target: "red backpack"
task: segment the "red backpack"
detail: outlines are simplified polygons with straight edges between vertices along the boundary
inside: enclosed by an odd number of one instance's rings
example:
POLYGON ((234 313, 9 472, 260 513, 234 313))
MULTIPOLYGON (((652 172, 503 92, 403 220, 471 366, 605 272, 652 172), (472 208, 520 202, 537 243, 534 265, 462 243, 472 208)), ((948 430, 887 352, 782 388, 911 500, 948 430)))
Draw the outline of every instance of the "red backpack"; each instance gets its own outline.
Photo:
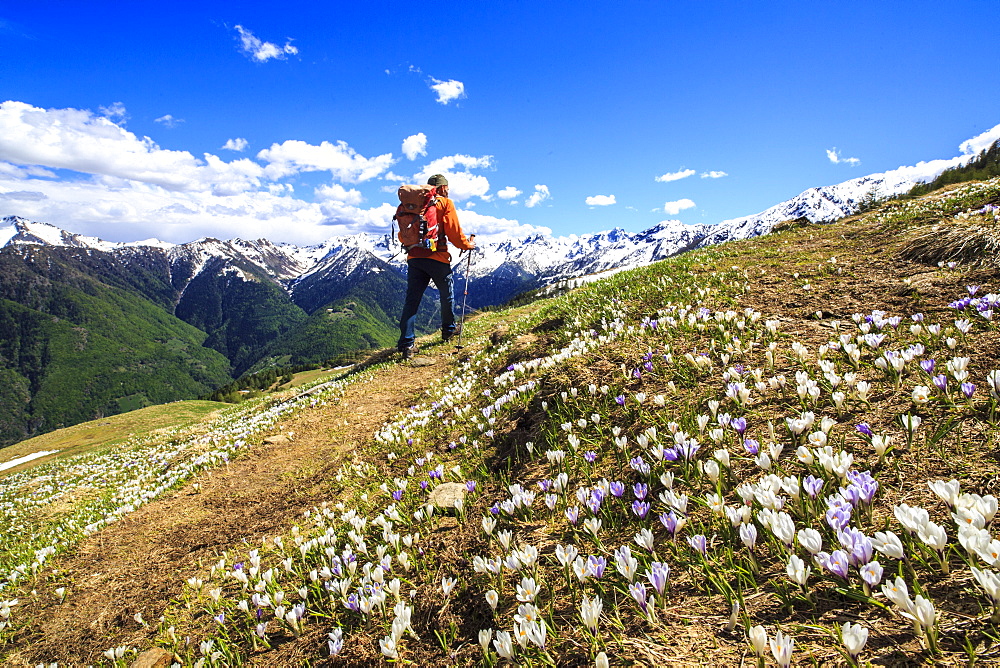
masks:
POLYGON ((442 235, 443 230, 439 225, 436 203, 438 194, 435 186, 425 185, 403 185, 398 189, 399 205, 393 218, 399 225, 398 239, 407 251, 413 248, 423 248, 432 251, 442 250, 446 245, 442 235))

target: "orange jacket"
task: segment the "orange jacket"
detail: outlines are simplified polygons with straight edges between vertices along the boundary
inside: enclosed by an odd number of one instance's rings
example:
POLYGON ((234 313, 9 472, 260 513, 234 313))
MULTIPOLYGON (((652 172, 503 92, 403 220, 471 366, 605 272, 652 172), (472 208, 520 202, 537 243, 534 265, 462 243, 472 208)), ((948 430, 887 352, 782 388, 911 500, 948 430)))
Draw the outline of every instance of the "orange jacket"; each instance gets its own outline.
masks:
MULTIPOLYGON (((446 240, 461 250, 472 250, 474 246, 473 242, 465 236, 459 223, 456 209, 452 200, 445 197, 438 197, 436 205, 438 216, 439 229, 443 230, 446 240)), ((452 259, 448 249, 447 243, 443 243, 442 250, 434 251, 423 248, 415 247, 408 251, 407 259, 420 258, 428 258, 450 264, 452 259)))

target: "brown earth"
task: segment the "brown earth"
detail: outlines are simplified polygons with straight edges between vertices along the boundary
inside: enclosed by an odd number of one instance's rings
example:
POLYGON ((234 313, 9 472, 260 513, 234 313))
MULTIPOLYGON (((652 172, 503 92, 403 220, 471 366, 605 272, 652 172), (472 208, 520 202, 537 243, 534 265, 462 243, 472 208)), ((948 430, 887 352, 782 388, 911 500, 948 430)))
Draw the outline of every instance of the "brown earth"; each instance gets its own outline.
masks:
POLYGON ((8 665, 33 665, 58 661, 60 665, 85 665, 103 660, 102 652, 113 646, 148 647, 156 635, 158 622, 171 601, 180 598, 186 578, 201 574, 224 550, 248 550, 270 536, 282 534, 307 510, 329 499, 330 480, 358 447, 369 442, 375 431, 389 418, 417 401, 423 389, 449 365, 453 348, 443 347, 380 372, 378 382, 361 381, 347 387, 342 399, 322 407, 307 408, 273 427, 271 434, 293 434, 289 442, 255 445, 224 467, 200 475, 178 491, 149 504, 84 540, 72 551, 56 559, 30 595, 23 591, 17 615, 35 620, 13 640, 8 665), (67 587, 65 603, 55 603, 54 588, 67 587))

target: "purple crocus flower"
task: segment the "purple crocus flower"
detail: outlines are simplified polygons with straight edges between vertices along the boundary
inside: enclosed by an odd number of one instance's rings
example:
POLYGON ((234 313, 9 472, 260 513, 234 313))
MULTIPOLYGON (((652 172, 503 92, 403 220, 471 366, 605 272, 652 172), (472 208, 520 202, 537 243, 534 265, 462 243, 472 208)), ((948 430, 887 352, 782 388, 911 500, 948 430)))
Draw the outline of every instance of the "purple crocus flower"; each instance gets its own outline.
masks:
POLYGON ((932 378, 932 382, 937 389, 942 392, 947 392, 947 377, 943 374, 938 374, 932 378))
POLYGON ((653 561, 646 572, 647 578, 658 594, 662 594, 665 588, 669 575, 670 570, 668 565, 663 562, 657 562, 653 561))
POLYGON ((971 399, 975 392, 976 387, 973 383, 967 382, 963 382, 960 387, 962 392, 967 399, 971 399))
POLYGON ((466 483, 466 489, 468 493, 472 493, 475 492, 476 486, 476 482, 473 480, 468 480, 466 483))
POLYGON ((733 418, 730 422, 730 426, 741 436, 744 434, 747 428, 747 423, 745 417, 739 417, 733 418))
POLYGON ((665 461, 669 461, 673 462, 678 460, 681 456, 679 452, 676 447, 672 447, 663 451, 663 458, 665 461))
POLYGON ((597 458, 597 453, 594 451, 588 451, 583 454, 585 460, 589 463, 594 463, 597 458))
POLYGON ((650 469, 650 465, 644 461, 641 457, 637 457, 630 460, 630 466, 639 473, 643 475, 649 475, 650 469))
POLYGON ((643 367, 647 372, 651 372, 655 369, 651 361, 648 361, 644 363, 643 367))
POLYGON ((966 287, 968 291, 970 296, 974 296, 977 293, 981 286, 975 285, 970 285, 966 287))
POLYGON ((802 480, 802 489, 805 490, 808 495, 811 499, 816 499, 825 483, 825 482, 822 478, 818 478, 812 475, 810 475, 802 480))
POLYGON ((213 617, 214 621, 218 624, 220 625, 224 625, 225 621, 225 614, 224 612, 220 612, 219 614, 213 617))
POLYGON ((757 440, 748 438, 743 441, 743 445, 748 454, 752 456, 756 456, 759 452, 759 443, 757 440))
POLYGON ((849 558, 847 553, 842 550, 836 550, 827 557, 823 565, 830 573, 846 580, 849 574, 849 558))
POLYGON ((841 489, 840 492, 841 497, 849 503, 853 507, 857 507, 860 503, 860 490, 858 486, 851 484, 846 487, 841 489))
POLYGON ((599 579, 603 576, 607 564, 606 557, 592 555, 588 557, 587 564, 587 573, 592 577, 599 579))
POLYGON ((646 585, 640 581, 629 585, 629 589, 630 593, 645 614, 647 610, 648 600, 646 585))
POLYGON ((635 498, 639 500, 644 500, 648 494, 648 485, 640 482, 635 484, 633 488, 635 498))
POLYGON ((833 530, 838 531, 842 530, 849 524, 851 517, 850 504, 843 506, 837 506, 829 508, 826 514, 826 520, 828 524, 833 530))
POLYGON ((553 482, 551 479, 543 479, 537 483, 542 492, 547 492, 551 489, 553 482))
POLYGON ((693 459, 700 447, 692 438, 682 443, 675 446, 675 449, 679 455, 683 456, 685 459, 689 460, 693 459))
POLYGON ((349 609, 355 612, 360 612, 360 606, 359 599, 357 593, 352 593, 346 600, 344 605, 349 609))
POLYGON ((650 503, 636 500, 632 505, 632 509, 633 513, 641 519, 645 519, 650 509, 650 503))
POLYGON ((883 573, 883 569, 878 561, 873 561, 862 566, 859 570, 861 576, 865 583, 869 585, 869 587, 875 587, 882 581, 883 573))
POLYGON ((871 560, 873 553, 873 546, 870 538, 859 530, 852 527, 846 527, 837 534, 839 542, 847 553, 849 563, 853 566, 858 566, 866 563, 871 560))
POLYGON ((625 398, 624 395, 620 395, 616 396, 615 401, 618 405, 624 406, 625 402, 625 398))
POLYGON ((927 359, 919 361, 919 364, 923 371, 929 375, 931 375, 935 367, 936 363, 934 359, 927 359))
POLYGON ((640 379, 642 378, 642 374, 640 370, 641 369, 636 368, 635 370, 634 368, 633 374, 632 374, 635 379, 640 379))
POLYGON ((860 433, 870 438, 874 435, 872 430, 867 423, 862 422, 856 425, 856 430, 860 433))
POLYGON ((850 470, 847 474, 847 478, 859 491, 859 499, 863 504, 870 505, 879 487, 879 483, 874 478, 869 471, 859 472, 850 470))
POLYGON ((565 511, 565 515, 570 524, 575 525, 579 522, 579 514, 580 510, 578 506, 570 506, 565 511))
POLYGON ((586 503, 587 508, 595 515, 599 513, 602 503, 602 498, 600 495, 596 495, 592 493, 587 500, 586 503))
POLYGON ((499 515, 500 511, 499 505, 495 502, 489 509, 491 514, 495 516, 495 515, 499 515))
POLYGON ((707 554, 707 538, 703 535, 698 534, 687 538, 687 541, 689 545, 703 556, 707 554))
POLYGON ((609 484, 609 490, 612 496, 620 499, 623 495, 625 490, 625 486, 622 482, 614 481, 609 484))
POLYGON ((393 500, 397 501, 401 501, 403 497, 404 491, 405 490, 399 489, 401 490, 396 490, 392 492, 392 496, 393 500))
POLYGON ((678 518, 672 509, 669 513, 664 512, 659 515, 659 519, 668 532, 672 535, 675 535, 678 529, 678 518))
POLYGON ((420 482, 420 486, 422 490, 427 490, 429 486, 429 481, 427 480, 423 480, 420 482))

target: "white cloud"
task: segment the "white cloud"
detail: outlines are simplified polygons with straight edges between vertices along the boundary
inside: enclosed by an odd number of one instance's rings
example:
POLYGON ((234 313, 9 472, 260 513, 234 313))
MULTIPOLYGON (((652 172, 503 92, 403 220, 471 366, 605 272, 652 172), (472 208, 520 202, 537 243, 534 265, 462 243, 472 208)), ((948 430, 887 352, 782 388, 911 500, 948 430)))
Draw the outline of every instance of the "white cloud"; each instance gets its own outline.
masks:
POLYGON ((727 172, 721 171, 707 171, 709 172, 704 172, 699 176, 702 178, 709 178, 713 179, 722 178, 728 176, 727 172))
POLYGON ((241 152, 245 150, 248 146, 248 141, 244 138, 232 138, 227 140, 225 144, 220 149, 241 152))
POLYGON ((992 128, 970 139, 963 142, 959 147, 964 155, 975 155, 988 148, 996 141, 1000 139, 1000 123, 992 128))
POLYGON ((463 209, 458 212, 461 226, 466 234, 475 234, 477 243, 486 243, 499 242, 538 234, 551 235, 551 228, 522 224, 514 219, 500 218, 483 214, 467 209, 463 209))
MULTIPOLYGON (((184 243, 203 237, 255 239, 261 238, 298 244, 315 244, 333 236, 367 231, 376 232, 388 230, 395 206, 386 202, 372 208, 361 208, 350 202, 332 199, 310 202, 288 196, 293 190, 287 185, 272 192, 261 190, 222 195, 207 191, 186 191, 170 190, 154 184, 104 177, 89 180, 65 181, 10 178, 0 170, 0 192, 19 191, 18 198, 0 201, 0 215, 19 215, 31 220, 51 223, 73 232, 116 241, 131 241, 153 237, 176 243, 184 243)), ((338 191, 332 186, 322 192, 357 201, 353 190, 338 191)))
POLYGON ((679 171, 671 173, 667 173, 660 176, 655 177, 655 182, 669 182, 683 179, 693 175, 697 172, 692 169, 684 169, 679 171))
POLYGON ((419 133, 405 138, 402 144, 402 153, 410 160, 414 160, 419 156, 426 156, 427 136, 423 133, 419 133))
POLYGON ((685 198, 675 201, 666 202, 663 208, 664 212, 669 215, 677 215, 680 211, 691 208, 693 208, 697 205, 692 200, 685 198))
POLYGON ((101 115, 113 121, 123 124, 129 119, 125 106, 122 102, 115 102, 107 107, 101 106, 98 108, 101 115))
POLYGON ((497 192, 497 196, 501 199, 508 200, 512 200, 522 194, 522 191, 519 190, 512 186, 508 186, 503 189, 497 192))
POLYGON ((535 192, 525 201, 525 206, 529 208, 533 208, 543 201, 548 200, 551 196, 549 189, 547 185, 538 184, 534 186, 535 192))
POLYGON ((140 138, 108 119, 86 110, 70 109, 42 109, 20 102, 8 101, 0 104, 0 160, 22 165, 72 170, 83 173, 139 181, 179 190, 213 190, 225 195, 258 186, 263 173, 261 166, 246 158, 227 163, 206 152, 202 161, 187 152, 160 149, 149 137, 140 138))
POLYGON ((437 93, 437 102, 445 105, 454 100, 466 98, 463 82, 455 80, 442 81, 431 77, 429 87, 437 93))
POLYGON ((317 146, 298 140, 287 140, 280 144, 274 144, 268 149, 258 152, 257 159, 270 163, 264 168, 264 174, 269 178, 274 180, 300 172, 329 171, 341 182, 354 183, 366 181, 378 176, 387 170, 394 161, 391 153, 369 158, 360 155, 343 141, 339 141, 335 144, 325 141, 317 146))
POLYGON ((468 170, 474 169, 489 168, 493 166, 493 156, 482 156, 478 157, 460 154, 437 158, 424 166, 413 178, 415 183, 425 183, 430 176, 436 174, 443 174, 449 181, 449 197, 459 201, 475 197, 487 199, 490 186, 488 179, 483 175, 473 174, 468 170))
POLYGON ((338 184, 328 185, 322 185, 316 188, 314 192, 319 200, 324 201, 334 201, 355 206, 359 205, 364 199, 360 191, 353 189, 348 190, 338 184))
POLYGON ((253 60, 261 63, 271 59, 285 59, 287 55, 298 55, 298 49, 292 45, 289 39, 283 47, 270 42, 266 42, 261 40, 240 25, 236 25, 235 28, 239 34, 239 39, 242 52, 253 60))
POLYGON ((180 119, 173 117, 170 113, 163 116, 155 119, 154 118, 154 122, 159 123, 163 125, 167 128, 172 128, 176 127, 181 123, 185 122, 184 119, 180 119))
POLYGON ((827 149, 826 152, 828 158, 833 164, 845 163, 854 166, 860 164, 860 160, 854 157, 848 158, 841 158, 835 146, 833 149, 827 149))
POLYGON ((56 178, 57 176, 54 172, 34 165, 22 166, 16 165, 6 162, 0 162, 0 176, 5 176, 17 179, 25 179, 31 177, 56 178))
POLYGON ((585 201, 586 205, 591 206, 608 206, 616 204, 616 200, 615 195, 596 195, 587 197, 585 201))

